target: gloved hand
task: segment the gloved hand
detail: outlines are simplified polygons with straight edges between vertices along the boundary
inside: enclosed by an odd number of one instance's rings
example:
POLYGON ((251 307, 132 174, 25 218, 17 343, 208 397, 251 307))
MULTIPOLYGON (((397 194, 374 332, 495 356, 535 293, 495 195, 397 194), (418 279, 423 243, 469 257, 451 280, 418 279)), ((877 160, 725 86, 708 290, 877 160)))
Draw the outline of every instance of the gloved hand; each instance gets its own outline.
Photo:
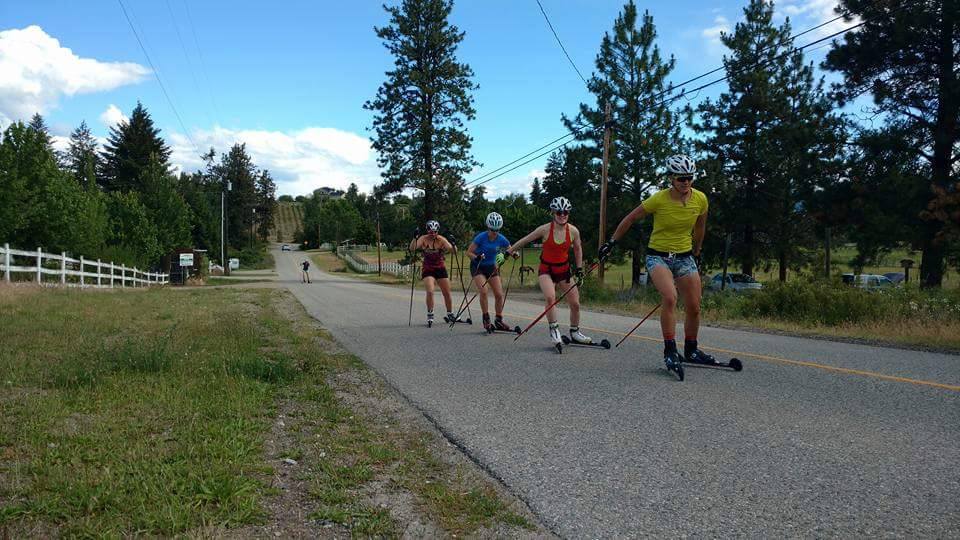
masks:
POLYGON ((601 245, 598 251, 598 256, 601 262, 605 261, 608 258, 616 244, 616 240, 612 238, 601 245))
POLYGON ((516 252, 509 252, 510 256, 511 256, 515 259, 519 259, 520 257, 520 253, 516 252))
POLYGON ((579 284, 583 282, 585 276, 585 272, 584 268, 580 267, 577 267, 574 274, 577 282, 579 284))
POLYGON ((503 253, 497 253, 495 260, 497 266, 501 266, 503 263, 505 259, 505 257, 503 253))
POLYGON ((475 259, 475 260, 478 264, 484 260, 485 260, 485 255, 484 253, 483 253, 476 254, 475 259))

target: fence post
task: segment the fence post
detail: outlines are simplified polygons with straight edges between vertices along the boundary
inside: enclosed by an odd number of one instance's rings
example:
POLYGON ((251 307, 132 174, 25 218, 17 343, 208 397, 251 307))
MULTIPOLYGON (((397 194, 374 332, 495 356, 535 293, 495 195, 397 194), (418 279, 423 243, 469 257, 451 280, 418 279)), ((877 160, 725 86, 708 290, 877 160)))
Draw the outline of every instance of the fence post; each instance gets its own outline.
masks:
POLYGON ((110 288, 114 288, 114 282, 115 266, 113 262, 112 261, 108 264, 110 264, 110 288))
POLYGON ((126 278, 126 269, 125 264, 122 264, 121 284, 121 288, 125 288, 126 278))
POLYGON ((80 288, 84 288, 85 282, 84 276, 85 268, 85 261, 83 256, 80 256, 80 288))
POLYGON ((5 282, 10 283, 10 268, 11 260, 9 244, 5 242, 4 247, 5 258, 4 269, 4 278, 5 282))
POLYGON ((60 281, 62 285, 66 285, 66 253, 61 251, 61 270, 60 281))
POLYGON ((42 263, 42 250, 39 246, 37 249, 37 258, 36 281, 39 286, 41 283, 42 275, 41 271, 42 263))
POLYGON ((98 288, 102 285, 101 280, 101 261, 99 258, 97 261, 97 284, 98 288))

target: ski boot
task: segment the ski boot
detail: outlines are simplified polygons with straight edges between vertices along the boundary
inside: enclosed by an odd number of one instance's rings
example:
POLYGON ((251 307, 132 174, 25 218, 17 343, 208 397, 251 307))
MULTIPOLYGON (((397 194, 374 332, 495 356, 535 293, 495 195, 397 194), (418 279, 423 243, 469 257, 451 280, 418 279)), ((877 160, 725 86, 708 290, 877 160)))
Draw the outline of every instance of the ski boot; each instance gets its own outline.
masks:
POLYGON ((676 351, 666 352, 664 356, 664 360, 666 369, 675 373, 680 381, 684 381, 684 371, 680 354, 676 351))
POLYGON ((741 371, 743 367, 741 361, 737 358, 731 358, 730 361, 725 363, 706 353, 699 349, 696 349, 693 353, 687 355, 684 361, 691 364, 702 365, 721 368, 729 368, 735 371, 741 371))
POLYGON ((484 313, 482 317, 482 322, 484 330, 488 333, 492 333, 494 331, 494 327, 490 321, 490 317, 488 313, 484 313))
POLYGON ((608 340, 604 339, 599 342, 594 342, 593 339, 580 332, 579 327, 570 327, 570 337, 562 336, 563 343, 566 345, 574 345, 590 347, 600 347, 606 349, 610 349, 611 346, 608 340))
POLYGON ((563 342, 558 323, 554 322, 549 323, 549 331, 551 340, 558 353, 562 354, 563 342))
POLYGON ((493 326, 491 333, 495 331, 500 332, 507 332, 511 333, 520 334, 522 330, 517 326, 512 328, 505 324, 501 316, 495 318, 493 326))
POLYGON ((432 312, 428 312, 427 317, 427 324, 428 328, 431 328, 434 322, 434 313, 432 312))

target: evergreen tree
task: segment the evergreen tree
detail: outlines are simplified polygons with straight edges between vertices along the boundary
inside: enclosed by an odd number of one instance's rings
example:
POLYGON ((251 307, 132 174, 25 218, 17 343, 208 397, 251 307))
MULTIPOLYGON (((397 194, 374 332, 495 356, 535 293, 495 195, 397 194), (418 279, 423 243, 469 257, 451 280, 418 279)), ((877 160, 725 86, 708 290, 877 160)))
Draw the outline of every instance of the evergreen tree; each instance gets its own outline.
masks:
POLYGON ((129 120, 111 128, 107 143, 101 155, 102 165, 100 176, 104 188, 108 191, 142 191, 141 179, 143 173, 150 165, 152 159, 161 167, 164 173, 169 172, 169 157, 171 150, 159 135, 160 130, 155 128, 151 116, 139 101, 132 112, 129 120))
POLYGON ((141 201, 154 225, 157 233, 157 245, 162 256, 166 256, 176 249, 190 247, 193 219, 192 212, 183 197, 177 190, 177 180, 167 172, 166 167, 153 156, 139 178, 139 183, 143 188, 140 194, 141 201))
POLYGON ((716 101, 708 99, 696 109, 700 121, 692 127, 708 137, 697 144, 707 155, 697 187, 711 195, 711 221, 720 225, 712 230, 737 233, 732 255, 740 259, 743 273, 751 274, 762 257, 773 256, 780 262, 780 279, 785 280, 788 268, 799 264, 800 249, 814 242, 812 225, 806 212, 808 203, 815 192, 832 182, 831 168, 843 142, 843 123, 833 114, 822 90, 822 81, 814 81, 811 65, 805 65, 800 51, 790 52, 790 20, 779 27, 773 26, 773 4, 764 0, 752 0, 744 10, 745 20, 738 23, 731 34, 724 33, 720 38, 732 54, 723 58, 729 87, 716 101))
MULTIPOLYGON (((667 78, 674 69, 674 58, 664 59, 655 43, 657 35, 652 16, 646 11, 640 19, 634 0, 628 0, 616 20, 611 33, 605 33, 596 60, 597 73, 588 81, 588 87, 597 99, 594 107, 581 103, 579 115, 574 119, 562 118, 568 129, 575 130, 588 126, 578 134, 577 139, 592 142, 593 158, 601 157, 606 104, 611 105, 613 126, 609 164, 607 231, 612 231, 621 218, 647 196, 658 186, 663 164, 668 156, 682 152, 685 147, 680 131, 682 119, 663 98, 664 91, 670 88, 667 78)), ((643 240, 632 235, 625 238, 625 247, 632 249, 635 260, 642 260, 643 240)), ((635 264, 633 280, 638 281, 641 268, 635 264)))
POLYGON ((52 151, 52 140, 50 135, 48 126, 43 118, 39 113, 35 113, 31 118, 31 122, 27 125, 37 134, 39 143, 51 149, 52 151))
POLYGON ((960 117, 960 79, 956 49, 960 46, 960 4, 948 0, 901 3, 870 0, 842 0, 837 9, 867 21, 858 31, 847 33, 842 43, 835 44, 826 58, 825 67, 842 73, 845 81, 833 87, 840 102, 845 103, 867 93, 873 94, 875 112, 889 120, 894 130, 906 129, 916 143, 910 150, 916 160, 929 169, 929 174, 916 177, 927 192, 926 200, 898 219, 922 222, 923 231, 920 246, 923 251, 920 272, 922 286, 939 287, 942 283, 945 256, 951 249, 949 232, 960 230, 960 185, 955 167, 957 161, 960 117))
POLYGON ((242 249, 250 244, 254 217, 254 210, 257 205, 257 198, 256 185, 258 173, 251 157, 246 153, 245 144, 235 144, 227 154, 223 154, 217 173, 222 183, 231 185, 231 189, 227 193, 227 237, 230 245, 238 249, 242 249))
POLYGON ((395 59, 394 69, 386 73, 387 79, 380 87, 375 98, 365 103, 364 108, 374 112, 372 145, 377 152, 384 182, 380 187, 383 194, 395 193, 405 188, 421 189, 424 194, 425 220, 437 216, 445 185, 462 183, 462 176, 478 164, 470 154, 472 142, 463 124, 476 116, 471 92, 478 87, 471 81, 473 73, 469 66, 456 60, 456 51, 465 34, 447 21, 453 6, 452 0, 403 0, 399 7, 384 7, 391 17, 390 25, 375 30, 395 59))
POLYGON ((275 199, 276 191, 276 185, 271 175, 268 170, 263 170, 257 178, 256 185, 256 197, 257 201, 256 208, 257 233, 260 240, 265 240, 267 237, 274 218, 276 203, 275 199))
POLYGON ((85 189, 93 189, 96 185, 96 172, 99 167, 100 161, 98 153, 96 140, 85 121, 82 121, 79 127, 71 133, 69 147, 65 157, 65 167, 85 189))
POLYGON ((149 212, 140 201, 138 194, 133 192, 113 192, 106 195, 109 218, 109 246, 103 258, 118 262, 125 261, 129 264, 144 268, 155 267, 162 251, 157 241, 157 228, 149 216, 149 212))
POLYGON ((36 132, 20 122, 14 122, 5 129, 0 144, 0 239, 18 246, 33 245, 36 241, 28 237, 27 231, 37 211, 36 192, 31 186, 39 181, 31 178, 51 173, 53 169, 47 164, 45 168, 42 160, 38 160, 30 150, 34 146, 33 141, 36 132))

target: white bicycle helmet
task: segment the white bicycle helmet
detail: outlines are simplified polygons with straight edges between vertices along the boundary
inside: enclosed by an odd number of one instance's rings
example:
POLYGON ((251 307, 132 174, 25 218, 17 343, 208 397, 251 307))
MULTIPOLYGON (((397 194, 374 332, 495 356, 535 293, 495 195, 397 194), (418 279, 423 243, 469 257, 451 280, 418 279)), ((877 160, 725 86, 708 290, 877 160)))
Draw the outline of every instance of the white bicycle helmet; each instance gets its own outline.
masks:
POLYGON ((426 230, 429 232, 438 232, 440 228, 440 225, 438 221, 434 220, 430 220, 426 222, 426 230))
POLYGON ((486 225, 489 229, 494 231, 498 231, 502 228, 503 224, 503 219, 501 215, 495 212, 490 212, 486 218, 486 225))
POLYGON ((696 166, 694 160, 685 155, 677 154, 667 158, 666 163, 668 173, 674 175, 688 175, 692 176, 696 174, 696 166))
POLYGON ((568 212, 572 210, 572 203, 566 198, 562 196, 553 198, 549 206, 550 210, 554 212, 564 211, 568 212))

